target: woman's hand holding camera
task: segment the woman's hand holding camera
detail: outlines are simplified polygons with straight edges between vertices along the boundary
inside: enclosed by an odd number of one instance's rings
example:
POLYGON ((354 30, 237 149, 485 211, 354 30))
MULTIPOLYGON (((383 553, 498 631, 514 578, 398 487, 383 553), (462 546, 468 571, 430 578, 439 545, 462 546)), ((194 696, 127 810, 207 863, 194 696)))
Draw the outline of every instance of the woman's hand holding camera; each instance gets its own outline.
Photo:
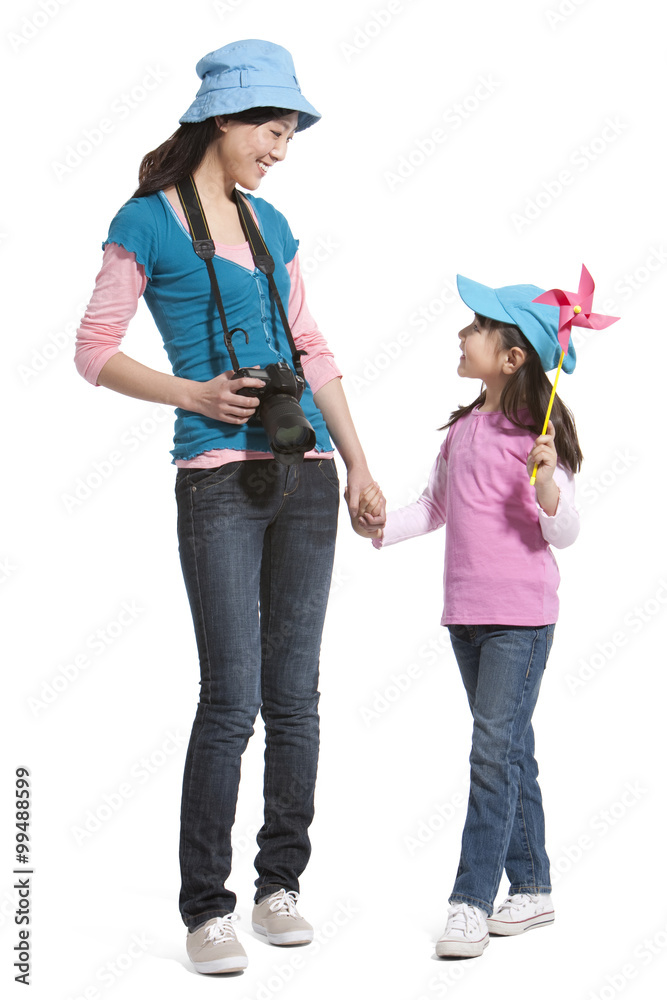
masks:
POLYGON ((238 425, 246 423, 254 414, 259 402, 257 397, 239 395, 239 390, 247 387, 264 388, 264 383, 258 379, 244 377, 234 380, 234 370, 229 370, 208 381, 195 384, 195 402, 194 411, 215 420, 238 425))

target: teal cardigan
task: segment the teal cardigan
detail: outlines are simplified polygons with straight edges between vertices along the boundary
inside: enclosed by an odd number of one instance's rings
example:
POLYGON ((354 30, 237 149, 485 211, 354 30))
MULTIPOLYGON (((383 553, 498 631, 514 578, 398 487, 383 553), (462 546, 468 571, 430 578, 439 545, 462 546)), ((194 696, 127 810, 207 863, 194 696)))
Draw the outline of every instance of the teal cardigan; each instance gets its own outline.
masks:
MULTIPOLYGON (((115 243, 134 253, 138 263, 144 266, 147 282, 144 298, 162 337, 175 376, 205 382, 232 368, 205 264, 194 252, 191 238, 162 192, 126 202, 111 222, 106 243, 115 243)), ((251 270, 215 255, 214 263, 229 329, 240 327, 249 334, 249 344, 241 334, 234 335, 233 344, 240 367, 262 366, 284 360, 292 365, 291 351, 265 276, 256 268, 251 270)), ((227 448, 270 452, 269 442, 262 426, 255 421, 239 426, 218 421, 177 407, 174 436, 173 461, 190 459, 205 451, 227 448)), ((263 237, 275 262, 274 277, 286 312, 290 293, 290 277, 285 265, 295 257, 298 246, 283 215, 265 200, 245 194, 255 213, 263 237)), ((316 451, 333 451, 323 416, 314 401, 311 388, 307 385, 299 404, 316 432, 316 451)))

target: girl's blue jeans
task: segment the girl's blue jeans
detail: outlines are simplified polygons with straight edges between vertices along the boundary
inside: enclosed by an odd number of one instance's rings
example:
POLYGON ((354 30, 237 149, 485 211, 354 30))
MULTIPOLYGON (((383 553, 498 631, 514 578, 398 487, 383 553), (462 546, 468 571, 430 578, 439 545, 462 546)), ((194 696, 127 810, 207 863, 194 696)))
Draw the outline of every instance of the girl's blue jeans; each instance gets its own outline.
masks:
POLYGON ((318 687, 320 645, 332 571, 340 487, 333 460, 325 458, 287 467, 270 460, 243 460, 212 469, 179 469, 176 482, 180 557, 193 618, 201 671, 200 697, 186 758, 181 809, 180 859, 182 883, 180 898, 181 916, 190 931, 211 918, 234 911, 237 896, 225 886, 232 863, 231 832, 235 817, 241 760, 260 708, 265 727, 264 822, 258 834, 256 900, 282 887, 296 891, 311 851, 308 829, 312 819, 319 744, 318 687))
POLYGON ((469 804, 462 837, 461 857, 450 903, 462 902, 471 904, 491 915, 504 868, 510 881, 510 893, 547 893, 551 891, 549 862, 545 847, 544 816, 536 762, 532 717, 553 639, 555 625, 532 627, 496 625, 449 625, 450 636, 473 716, 469 804))

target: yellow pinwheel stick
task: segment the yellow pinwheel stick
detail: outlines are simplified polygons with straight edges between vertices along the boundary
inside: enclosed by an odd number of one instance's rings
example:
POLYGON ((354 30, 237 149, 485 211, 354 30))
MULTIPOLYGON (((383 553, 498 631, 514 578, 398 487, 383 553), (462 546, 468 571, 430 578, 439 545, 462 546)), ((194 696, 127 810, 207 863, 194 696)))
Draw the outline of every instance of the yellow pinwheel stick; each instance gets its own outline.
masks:
MULTIPOLYGON (((542 435, 546 434, 555 396, 559 376, 565 355, 565 349, 562 349, 550 398, 543 428, 542 435)), ((537 472, 537 463, 535 463, 530 480, 531 485, 535 484, 537 472)), ((580 314, 582 310, 580 305, 575 305, 572 312, 576 315, 580 314)), ((571 322, 569 328, 571 334, 571 322)))
MULTIPOLYGON (((556 392, 558 380, 565 354, 563 349, 561 353, 551 394, 542 431, 542 435, 546 434, 556 392)), ((535 484, 537 472, 537 463, 535 463, 530 480, 531 485, 535 484)))

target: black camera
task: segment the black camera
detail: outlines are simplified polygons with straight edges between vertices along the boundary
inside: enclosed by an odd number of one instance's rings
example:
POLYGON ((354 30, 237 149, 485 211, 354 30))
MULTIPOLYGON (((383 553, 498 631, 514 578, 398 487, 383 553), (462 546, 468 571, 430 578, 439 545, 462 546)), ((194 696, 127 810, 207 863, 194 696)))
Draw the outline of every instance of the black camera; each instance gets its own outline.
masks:
POLYGON ((316 439, 315 431, 298 403, 305 387, 305 380, 294 372, 285 361, 267 365, 266 369, 254 368, 239 368, 233 376, 233 380, 244 377, 258 379, 264 382, 264 387, 245 387, 239 390, 238 394, 260 399, 255 416, 251 419, 260 421, 269 439, 271 449, 277 462, 286 466, 302 462, 304 454, 314 447, 316 439))

